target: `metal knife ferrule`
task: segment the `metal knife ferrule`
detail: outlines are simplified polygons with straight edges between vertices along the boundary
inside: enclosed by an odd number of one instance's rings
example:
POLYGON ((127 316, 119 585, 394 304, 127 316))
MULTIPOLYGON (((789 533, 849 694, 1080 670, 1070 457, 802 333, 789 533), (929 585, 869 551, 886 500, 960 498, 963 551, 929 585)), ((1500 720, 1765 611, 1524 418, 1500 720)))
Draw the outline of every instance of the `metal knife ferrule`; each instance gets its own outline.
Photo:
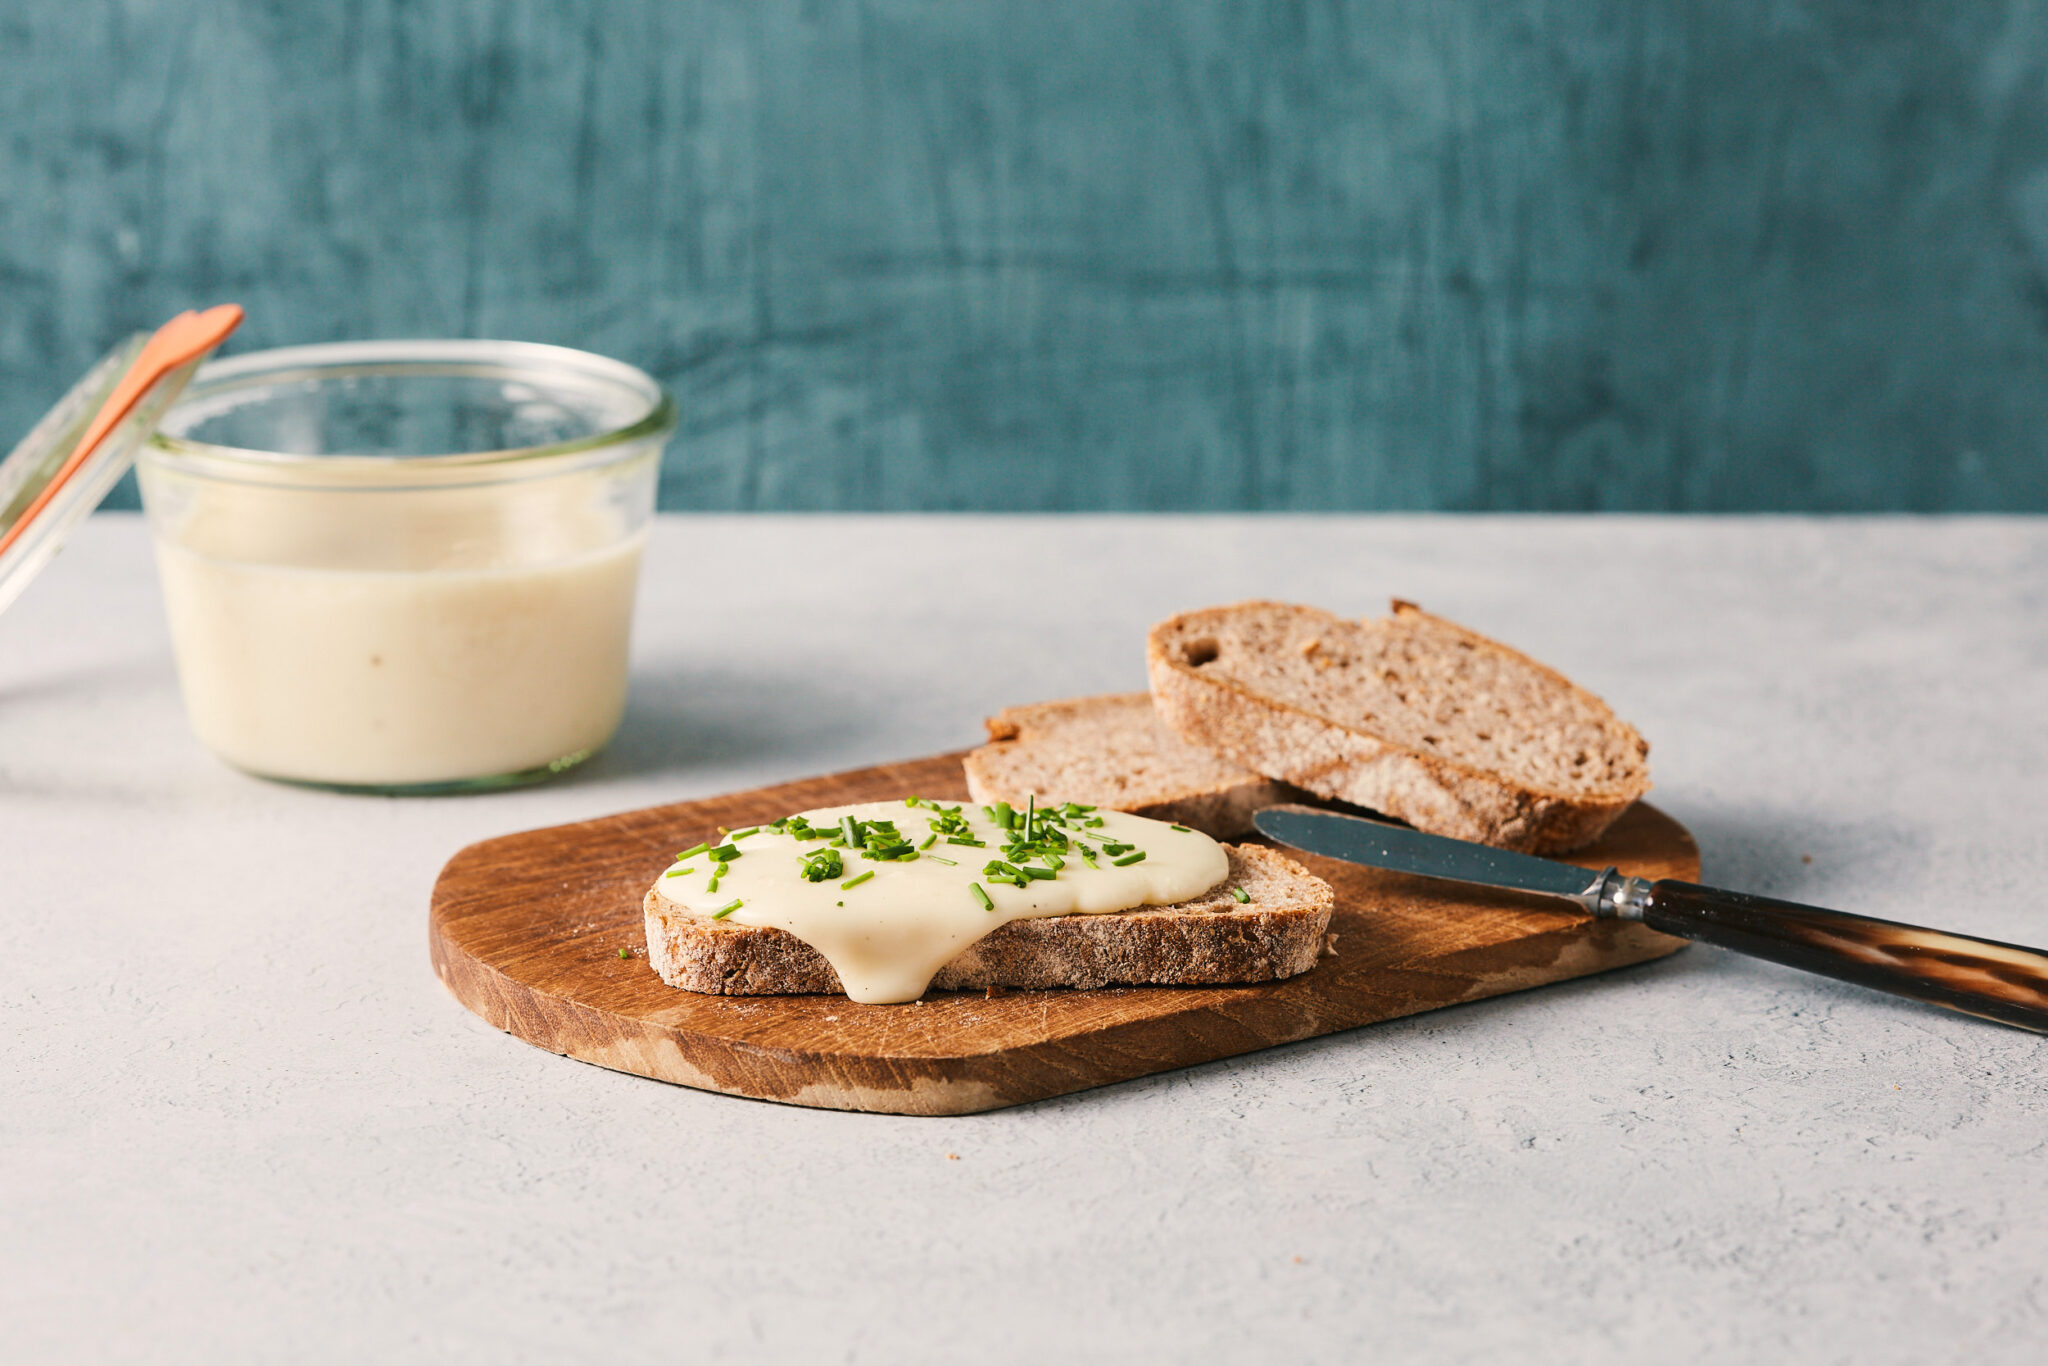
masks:
POLYGON ((1594 917, 1637 921, 1644 920, 1652 889, 1652 883, 1646 879, 1621 875, 1615 867, 1610 866, 1595 878, 1591 884, 1575 898, 1594 917))

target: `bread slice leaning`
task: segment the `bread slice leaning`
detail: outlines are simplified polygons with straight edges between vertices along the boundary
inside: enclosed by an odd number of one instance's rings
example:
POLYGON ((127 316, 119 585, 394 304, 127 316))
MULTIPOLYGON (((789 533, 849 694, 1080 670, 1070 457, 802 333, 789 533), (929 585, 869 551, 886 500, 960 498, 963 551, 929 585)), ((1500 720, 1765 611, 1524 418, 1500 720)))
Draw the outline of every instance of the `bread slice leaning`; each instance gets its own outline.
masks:
POLYGON ((1311 608, 1271 602, 1250 602, 1182 614, 1153 627, 1148 640, 1148 670, 1157 712, 1180 737, 1262 774, 1406 821, 1420 829, 1525 852, 1560 853, 1592 841, 1650 787, 1646 741, 1597 698, 1541 664, 1473 632, 1396 600, 1391 618, 1354 622, 1311 608))
POLYGON ((1222 840, 1250 833, 1253 813, 1266 806, 1300 799, 1303 794, 1186 743, 1160 720, 1147 692, 1081 698, 1008 708, 985 722, 992 742, 971 752, 962 762, 970 795, 975 802, 1006 801, 1021 809, 1032 794, 1044 804, 1078 802, 1186 825, 1222 840))
MULTIPOLYGON (((933 979, 934 989, 1097 987, 1114 984, 1205 985, 1270 981, 1297 975, 1312 968, 1323 948, 1334 897, 1329 886, 1293 860, 1266 847, 1226 847, 1230 869, 1225 881, 1201 897, 1176 904, 1108 914, 1081 914, 1009 921, 961 953, 933 979), (1242 904, 1229 892, 1239 886, 1252 900, 1242 904)), ((840 993, 843 989, 835 970, 815 949, 786 931, 694 916, 650 888, 643 903, 649 961, 668 985, 702 993, 733 995, 840 993)))

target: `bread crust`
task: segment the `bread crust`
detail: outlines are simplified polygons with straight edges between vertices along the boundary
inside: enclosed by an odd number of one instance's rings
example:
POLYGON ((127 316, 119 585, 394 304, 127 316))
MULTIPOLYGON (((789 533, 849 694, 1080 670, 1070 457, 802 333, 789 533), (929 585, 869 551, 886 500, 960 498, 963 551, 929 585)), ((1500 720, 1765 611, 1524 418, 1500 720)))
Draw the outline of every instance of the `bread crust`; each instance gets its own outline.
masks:
POLYGON ((1043 802, 1081 802, 1188 826, 1222 840, 1251 834, 1256 811, 1306 795, 1286 785, 1222 761, 1208 751, 1190 747, 1156 716, 1149 692, 1084 697, 1008 708, 985 721, 991 742, 970 752, 962 762, 968 790, 974 802, 1006 801, 1019 807, 1033 793, 1043 802), (1100 752, 1078 757, 1069 751, 1078 744, 1094 744, 1100 752))
MULTIPOLYGON (((1348 626, 1332 615, 1286 604, 1250 602, 1178 615, 1155 626, 1148 636, 1148 673, 1157 712, 1182 737, 1250 769, 1326 797, 1371 809, 1431 832, 1541 855, 1568 851, 1593 841, 1650 787, 1646 765, 1609 795, 1586 797, 1535 788, 1442 755, 1428 753, 1263 694, 1227 676, 1205 672, 1187 661, 1190 644, 1215 635, 1220 621, 1232 613, 1278 609, 1348 626)), ((1416 618, 1520 662, 1613 720, 1604 703, 1548 667, 1482 636, 1395 599, 1395 619, 1416 618)), ((1629 726, 1614 720, 1643 757, 1649 747, 1629 726)))
MULTIPOLYGON (((1110 985, 1214 985, 1279 980, 1311 970, 1323 950, 1334 897, 1328 885, 1290 858, 1269 848, 1225 846, 1231 868, 1224 881, 1203 896, 1168 907, 1146 907, 1127 912, 1014 920, 999 927, 949 962, 932 981, 934 990, 1092 988, 1110 985), (1254 900, 1242 905, 1228 891, 1240 885, 1254 900)), ((694 916, 650 887, 643 904, 649 961, 665 982, 680 989, 723 995, 834 994, 844 991, 835 971, 819 952, 786 931, 694 916)))

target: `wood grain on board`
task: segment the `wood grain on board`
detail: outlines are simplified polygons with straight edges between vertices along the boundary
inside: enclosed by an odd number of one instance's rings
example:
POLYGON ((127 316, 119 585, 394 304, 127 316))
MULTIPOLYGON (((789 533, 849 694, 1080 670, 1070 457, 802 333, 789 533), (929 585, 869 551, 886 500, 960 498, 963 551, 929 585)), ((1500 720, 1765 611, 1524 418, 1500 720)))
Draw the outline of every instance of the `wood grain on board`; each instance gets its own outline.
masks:
MULTIPOLYGON (((1517 895, 1462 889, 1296 854, 1337 890, 1332 949, 1312 972, 1280 983, 1224 987, 932 994, 915 1005, 858 1005, 841 996, 711 997, 669 988, 646 962, 640 900, 680 847, 802 809, 911 795, 964 799, 958 753, 891 764, 496 838, 464 848, 444 867, 431 897, 430 944, 435 969, 453 996, 487 1021, 537 1046, 609 1068, 727 1094, 808 1106, 912 1114, 963 1114, 1027 1102, 1657 958, 1684 944, 1631 923, 1596 919, 1517 895)), ((1697 878, 1698 850, 1682 825, 1641 803, 1574 861, 1648 877, 1697 878)))

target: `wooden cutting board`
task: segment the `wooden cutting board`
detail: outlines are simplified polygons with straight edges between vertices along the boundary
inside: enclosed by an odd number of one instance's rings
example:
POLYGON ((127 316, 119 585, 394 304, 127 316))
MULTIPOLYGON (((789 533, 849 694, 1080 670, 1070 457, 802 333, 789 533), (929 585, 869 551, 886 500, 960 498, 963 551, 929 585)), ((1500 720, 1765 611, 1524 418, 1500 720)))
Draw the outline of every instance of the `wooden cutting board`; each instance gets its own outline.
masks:
MULTIPOLYGON (((432 894, 429 935, 433 964, 447 989, 475 1014, 530 1043, 586 1062, 700 1089, 806 1106, 908 1114, 964 1114, 1028 1102, 1653 959, 1684 946, 1637 924, 1590 918, 1529 897, 1467 890, 1296 854, 1336 888, 1332 949, 1312 972, 1283 982, 1239 987, 1146 987, 1006 993, 934 993, 915 1005, 859 1005, 839 996, 713 997, 668 988, 645 960, 641 898, 680 848, 802 809, 915 795, 964 800, 959 754, 947 754, 492 839, 464 848, 444 867, 432 894)), ((1646 877, 1698 878, 1698 849, 1682 825, 1640 803, 1575 861, 1646 877)))

